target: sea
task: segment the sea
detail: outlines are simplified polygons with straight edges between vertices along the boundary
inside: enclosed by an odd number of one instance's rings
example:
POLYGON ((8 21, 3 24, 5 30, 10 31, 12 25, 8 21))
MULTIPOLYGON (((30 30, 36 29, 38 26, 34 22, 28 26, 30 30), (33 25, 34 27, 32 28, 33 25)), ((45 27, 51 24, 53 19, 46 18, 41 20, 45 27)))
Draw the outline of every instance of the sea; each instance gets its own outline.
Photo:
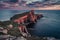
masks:
MULTIPOLYGON (((46 37, 51 37, 58 38, 59 40, 60 36, 60 10, 34 10, 35 14, 41 14, 45 17, 43 17, 36 22, 38 23, 35 24, 33 29, 35 30, 31 30, 30 34, 31 32, 31 35, 46 37)), ((11 17, 17 14, 20 14, 24 12, 31 11, 29 10, 0 10, 0 21, 5 21, 10 20, 11 17)))

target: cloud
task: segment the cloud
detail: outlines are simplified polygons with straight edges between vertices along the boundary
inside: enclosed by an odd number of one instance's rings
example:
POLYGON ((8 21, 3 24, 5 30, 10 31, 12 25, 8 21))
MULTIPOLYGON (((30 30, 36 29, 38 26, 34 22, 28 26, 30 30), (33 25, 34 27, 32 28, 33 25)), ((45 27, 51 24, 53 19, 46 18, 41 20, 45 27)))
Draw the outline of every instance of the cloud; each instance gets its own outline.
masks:
MULTIPOLYGON (((14 4, 5 3, 7 4, 4 3, 5 6, 2 7, 4 8, 7 7, 5 8, 16 10, 14 9, 21 10, 28 10, 26 9, 31 10, 33 7, 33 9, 38 10, 60 10, 60 0, 24 0, 20 0, 20 2, 22 1, 22 3, 18 4, 20 3, 14 3, 14 4), (13 7, 10 6, 12 5, 13 7), (7 5, 8 4, 10 5, 7 5)), ((1 6, 0 8, 1 10, 1 6)), ((1 3, 0 2, 0 4, 1 4, 1 3)), ((2 2, 2 4, 3 4, 3 3, 2 2)))
POLYGON ((60 1, 60 0, 24 0, 27 1, 27 4, 38 1, 40 2, 44 2, 49 1, 47 2, 54 3, 60 1))
POLYGON ((24 0, 27 1, 27 4, 38 1, 42 2, 44 0, 24 0))
POLYGON ((47 6, 50 5, 48 6, 53 5, 58 5, 59 4, 60 6, 60 0, 34 0, 36 1, 32 0, 25 0, 28 2, 25 2, 29 5, 26 6, 31 7, 42 7, 47 6))
POLYGON ((60 10, 60 5, 51 5, 53 6, 48 6, 36 8, 33 9, 35 10, 60 10))

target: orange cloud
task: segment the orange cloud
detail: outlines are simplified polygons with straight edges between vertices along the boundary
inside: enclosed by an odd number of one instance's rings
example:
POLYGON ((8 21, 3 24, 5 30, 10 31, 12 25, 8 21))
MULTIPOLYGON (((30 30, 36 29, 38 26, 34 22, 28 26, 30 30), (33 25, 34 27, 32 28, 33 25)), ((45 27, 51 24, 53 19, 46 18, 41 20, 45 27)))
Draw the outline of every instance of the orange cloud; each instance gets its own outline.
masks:
POLYGON ((51 5, 53 6, 48 6, 44 7, 34 8, 34 10, 60 10, 60 5, 51 5))

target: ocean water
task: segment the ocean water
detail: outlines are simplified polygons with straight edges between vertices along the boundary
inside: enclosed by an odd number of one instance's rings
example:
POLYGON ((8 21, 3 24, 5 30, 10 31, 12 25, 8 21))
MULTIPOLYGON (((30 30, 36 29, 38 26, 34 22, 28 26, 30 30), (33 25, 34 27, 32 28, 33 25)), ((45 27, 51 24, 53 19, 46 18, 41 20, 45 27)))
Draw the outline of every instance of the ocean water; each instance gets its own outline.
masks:
POLYGON ((17 14, 18 14, 28 11, 26 10, 0 10, 0 21, 3 21, 10 20, 11 17, 17 14))
POLYGON ((47 37, 51 37, 60 38, 60 10, 53 10, 47 11, 49 10, 40 11, 42 10, 38 10, 34 12, 38 14, 43 14, 44 17, 39 20, 38 21, 35 25, 34 28, 35 26, 35 30, 33 31, 32 32, 33 35, 42 36, 47 37))
MULTIPOLYGON (((34 30, 31 31, 31 34, 34 35, 38 36, 51 37, 60 38, 60 10, 35 10, 35 12, 34 10, 35 14, 43 14, 44 17, 39 20, 38 21, 34 26, 34 30)), ((13 15, 21 13, 28 11, 29 10, 0 10, 0 21, 5 21, 10 19, 13 15)))

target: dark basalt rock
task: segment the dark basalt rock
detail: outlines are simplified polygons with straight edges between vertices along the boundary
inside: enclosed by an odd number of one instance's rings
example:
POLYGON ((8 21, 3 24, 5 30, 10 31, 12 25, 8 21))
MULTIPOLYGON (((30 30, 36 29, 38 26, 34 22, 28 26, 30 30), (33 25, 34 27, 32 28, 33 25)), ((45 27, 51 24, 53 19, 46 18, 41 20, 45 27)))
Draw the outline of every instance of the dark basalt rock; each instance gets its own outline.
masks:
POLYGON ((38 20, 39 19, 43 17, 43 15, 41 14, 36 14, 38 20))

